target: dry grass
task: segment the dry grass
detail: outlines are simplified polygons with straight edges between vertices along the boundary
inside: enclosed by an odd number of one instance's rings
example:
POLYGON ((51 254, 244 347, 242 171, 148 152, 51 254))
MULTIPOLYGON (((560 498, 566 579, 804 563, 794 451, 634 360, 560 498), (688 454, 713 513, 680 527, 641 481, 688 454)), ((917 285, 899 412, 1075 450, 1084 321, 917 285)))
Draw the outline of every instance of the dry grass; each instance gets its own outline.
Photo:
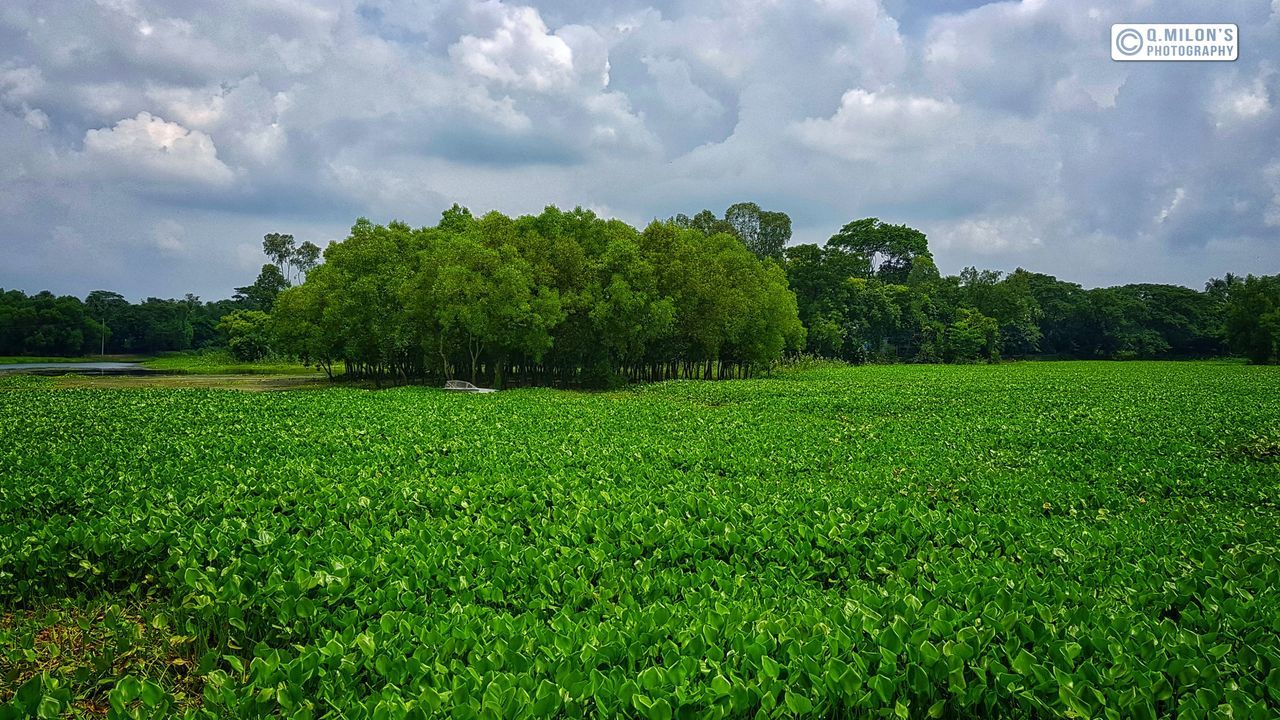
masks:
POLYGON ((104 717, 109 713, 108 694, 118 680, 126 675, 155 682, 172 695, 175 703, 171 709, 176 713, 200 705, 203 683, 196 670, 192 637, 176 634, 157 607, 96 604, 83 608, 67 600, 34 610, 0 612, 0 706, 11 700, 19 688, 33 677, 45 673, 69 687, 73 700, 68 711, 72 717, 104 717))

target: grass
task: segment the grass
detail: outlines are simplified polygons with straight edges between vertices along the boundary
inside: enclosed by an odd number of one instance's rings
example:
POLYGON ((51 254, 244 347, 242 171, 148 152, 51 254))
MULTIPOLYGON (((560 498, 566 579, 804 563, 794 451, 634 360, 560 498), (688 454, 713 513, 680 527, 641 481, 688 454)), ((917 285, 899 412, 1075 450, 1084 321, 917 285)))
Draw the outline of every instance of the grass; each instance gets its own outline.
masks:
POLYGON ((237 360, 224 350, 213 350, 178 353, 170 353, 142 361, 143 368, 168 372, 201 375, 315 375, 324 375, 314 367, 303 364, 295 360, 277 360, 245 361, 237 360))
POLYGON ((422 387, 256 394, 203 389, 57 389, 57 383, 19 383, 0 396, 0 600, 23 637, 37 637, 49 607, 79 622, 115 604, 147 626, 161 614, 168 635, 191 639, 175 653, 198 669, 191 681, 164 673, 167 638, 129 640, 145 664, 107 668, 76 685, 56 668, 88 663, 85 641, 55 642, 61 655, 34 647, 17 674, 55 712, 103 697, 140 704, 142 693, 190 715, 237 717, 304 714, 316 717, 549 716, 738 717, 759 713, 803 717, 1186 716, 1274 717, 1280 709, 1280 462, 1280 369, 1232 363, 1045 363, 980 366, 890 366, 807 369, 750 381, 679 381, 602 394, 532 389, 466 396, 422 387))
POLYGON ((147 356, 129 355, 96 355, 92 356, 68 357, 7 356, 0 356, 0 365, 9 364, 57 363, 102 362, 134 362, 145 360, 147 356))

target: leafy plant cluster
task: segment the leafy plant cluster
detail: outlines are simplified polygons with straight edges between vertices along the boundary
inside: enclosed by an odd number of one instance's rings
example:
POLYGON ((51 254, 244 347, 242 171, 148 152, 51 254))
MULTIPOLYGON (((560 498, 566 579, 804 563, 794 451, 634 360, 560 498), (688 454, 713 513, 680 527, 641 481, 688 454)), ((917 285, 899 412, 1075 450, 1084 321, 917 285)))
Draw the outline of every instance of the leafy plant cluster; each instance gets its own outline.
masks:
MULTIPOLYGON (((348 389, 261 395, 208 391, 0 391, 0 603, 12 611, 82 598, 145 599, 165 617, 141 620, 181 637, 201 687, 199 707, 184 704, 164 678, 133 669, 104 685, 115 718, 160 716, 345 718, 636 717, 1275 717, 1280 710, 1280 473, 1241 447, 1276 434, 1280 376, 1270 367, 1195 363, 1032 363, 1008 365, 817 368, 735 383, 660 383, 625 392, 588 395, 533 389, 470 397, 410 386, 376 393, 348 389)), ((52 670, 0 682, 0 716, 63 712, 84 687, 52 670)))
POLYGON ((777 360, 787 348, 799 348, 804 332, 781 266, 758 258, 734 236, 655 222, 641 232, 619 221, 603 220, 582 208, 566 213, 551 206, 538 215, 512 219, 494 211, 476 219, 467 210, 454 206, 435 227, 413 229, 401 222, 382 227, 360 219, 348 238, 325 249, 324 263, 310 272, 302 285, 283 291, 276 299, 271 321, 282 348, 328 368, 338 363, 350 374, 387 378, 466 378, 472 381, 606 385, 641 379, 744 376, 777 360))

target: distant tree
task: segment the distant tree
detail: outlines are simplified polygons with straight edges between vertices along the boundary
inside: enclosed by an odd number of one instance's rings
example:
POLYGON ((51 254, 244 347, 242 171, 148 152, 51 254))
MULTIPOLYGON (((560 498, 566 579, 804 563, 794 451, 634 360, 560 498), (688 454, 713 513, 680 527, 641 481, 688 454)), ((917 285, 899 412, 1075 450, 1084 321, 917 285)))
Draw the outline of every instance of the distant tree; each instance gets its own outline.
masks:
POLYGON ((884 223, 876 218, 866 218, 850 222, 828 240, 828 246, 838 247, 869 259, 871 270, 883 281, 901 284, 907 282, 914 261, 917 256, 929 255, 926 236, 920 231, 905 225, 895 225, 884 223))
POLYGON ((791 237, 791 220, 787 213, 763 210, 755 203, 748 202, 734 204, 726 210, 723 222, 729 226, 734 234, 759 258, 770 257, 782 262, 785 246, 791 237))
POLYGON ((255 361, 267 357, 271 352, 273 341, 271 318, 267 313, 256 310, 238 310, 225 315, 218 324, 218 330, 224 334, 229 352, 237 359, 245 361, 255 361))
POLYGON ((310 241, 305 241, 298 246, 292 255, 291 264, 295 271, 295 281, 303 281, 306 276, 319 262, 321 255, 321 248, 310 241))
POLYGON ((973 267, 966 267, 960 274, 961 287, 967 305, 996 320, 1000 330, 1002 348, 1006 353, 1016 356, 1024 356, 1037 352, 1042 334, 1038 321, 1041 314, 1041 310, 1031 290, 1027 272, 1019 270, 1005 278, 1001 272, 986 270, 980 271, 973 267))
POLYGON ((735 228, 729 223, 717 217, 712 211, 705 209, 691 217, 689 227, 699 231, 708 236, 720 233, 736 233, 735 228))
POLYGON ((984 315, 979 311, 967 308, 962 308, 957 311, 956 320, 945 329, 942 343, 942 355, 945 362, 962 362, 980 360, 992 362, 999 360, 1000 354, 999 326, 995 319, 984 315))
POLYGON ((234 299, 241 302, 249 309, 260 310, 266 312, 270 311, 278 294, 291 285, 277 265, 271 264, 264 264, 256 280, 252 285, 235 288, 235 293, 234 299))
POLYGON ((1267 364, 1280 361, 1280 275, 1266 276, 1248 275, 1243 282, 1239 282, 1229 289, 1225 326, 1226 337, 1232 351, 1247 358, 1254 364, 1267 364))
POLYGON ((288 277, 288 268, 296 251, 294 236, 290 234, 270 233, 263 238, 263 251, 277 268, 282 276, 288 277))
POLYGON ((84 302, 85 308, 90 318, 99 325, 98 335, 99 343, 98 352, 111 352, 112 333, 110 329, 113 320, 123 318, 125 314, 129 312, 130 304, 123 296, 118 293, 102 290, 94 290, 87 295, 84 302))
POLYGON ((473 224, 475 220, 468 208, 455 203, 451 207, 443 212, 441 220, 438 226, 441 230, 452 232, 462 232, 466 230, 473 224))

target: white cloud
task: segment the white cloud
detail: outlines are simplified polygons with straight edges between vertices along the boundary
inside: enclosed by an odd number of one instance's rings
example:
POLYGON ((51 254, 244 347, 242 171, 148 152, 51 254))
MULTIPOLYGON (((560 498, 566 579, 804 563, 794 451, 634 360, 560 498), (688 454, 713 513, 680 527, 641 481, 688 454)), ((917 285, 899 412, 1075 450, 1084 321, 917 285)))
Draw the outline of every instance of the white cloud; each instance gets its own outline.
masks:
POLYGON ((12 102, 18 102, 31 99, 45 84, 41 70, 34 66, 2 66, 0 70, 0 98, 12 102))
POLYGON ((450 56, 463 68, 477 76, 521 89, 542 92, 567 88, 574 82, 574 63, 573 50, 564 38, 551 34, 536 9, 529 7, 505 7, 501 23, 488 37, 464 36, 449 49, 450 56))
POLYGON ((178 123, 170 122, 144 111, 135 117, 121 120, 111 128, 89 130, 84 137, 85 156, 101 167, 135 176, 142 180, 179 181, 210 185, 228 185, 235 175, 218 157, 216 148, 210 136, 197 130, 190 130, 178 123))
POLYGON ((1177 187, 1174 192, 1168 204, 1162 209, 1156 218, 1156 222, 1161 223, 1166 221, 1186 198, 1186 191, 1184 187, 1177 187))
POLYGON ((645 56, 642 60, 649 74, 658 86, 658 94, 666 109, 680 117, 685 122, 701 122, 718 118, 726 112, 725 106, 693 81, 688 63, 680 58, 645 56))
POLYGON ((823 119, 810 118, 797 124, 794 130, 799 139, 810 148, 848 160, 888 159, 886 155, 902 149, 917 147, 947 132, 947 127, 960 116, 960 108, 953 103, 929 97, 871 92, 858 88, 845 93, 834 115, 823 119))
POLYGON ((167 116, 174 118, 188 127, 204 129, 216 124, 222 119, 225 109, 225 94, 223 88, 193 88, 185 86, 152 86, 146 89, 146 98, 159 106, 167 116))
POLYGON ((949 255, 991 255, 1031 249, 1042 246, 1044 242, 1037 228, 1038 223, 1027 217, 1019 215, 999 216, 986 215, 966 218, 958 221, 938 224, 930 234, 934 244, 940 249, 947 250, 949 255))

